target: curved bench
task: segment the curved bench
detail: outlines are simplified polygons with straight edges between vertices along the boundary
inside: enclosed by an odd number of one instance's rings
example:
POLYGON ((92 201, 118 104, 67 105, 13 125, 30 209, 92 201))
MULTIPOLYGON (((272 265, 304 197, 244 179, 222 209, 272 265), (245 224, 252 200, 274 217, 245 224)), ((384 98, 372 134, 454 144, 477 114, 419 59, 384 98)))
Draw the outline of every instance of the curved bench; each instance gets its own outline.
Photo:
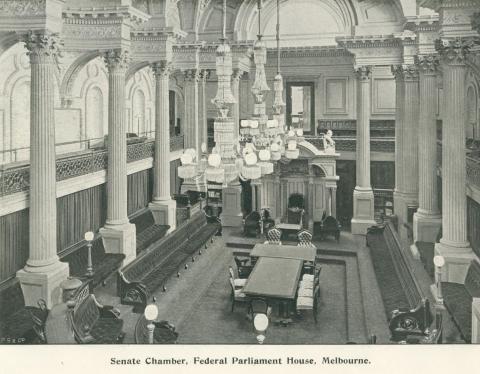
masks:
POLYGON ((165 284, 168 278, 198 250, 208 242, 218 232, 219 227, 218 223, 208 223, 204 212, 199 212, 190 219, 185 222, 173 232, 162 239, 154 246, 147 250, 142 252, 135 260, 122 269, 118 271, 117 290, 122 304, 145 306, 152 293, 160 287, 165 284))
MULTIPOLYGON (((156 322, 154 320, 153 325, 155 326, 153 334, 155 344, 176 344, 178 336, 178 334, 175 330, 175 326, 166 321, 162 321, 156 322)), ((143 313, 139 318, 136 324, 135 329, 135 344, 149 344, 149 335, 147 326, 148 322, 143 313)))

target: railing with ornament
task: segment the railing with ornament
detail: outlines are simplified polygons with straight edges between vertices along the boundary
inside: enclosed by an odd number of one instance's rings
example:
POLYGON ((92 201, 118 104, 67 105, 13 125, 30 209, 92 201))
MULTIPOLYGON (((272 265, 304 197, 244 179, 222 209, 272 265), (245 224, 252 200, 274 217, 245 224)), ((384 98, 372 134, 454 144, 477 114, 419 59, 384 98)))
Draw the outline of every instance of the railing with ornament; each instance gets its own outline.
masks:
MULTIPOLYGON (((370 144, 370 148, 372 152, 384 152, 391 153, 395 152, 395 138, 371 138, 370 144)), ((336 148, 337 151, 352 152, 356 152, 356 138, 350 137, 334 137, 336 148)), ((305 140, 316 146, 319 150, 323 150, 323 136, 305 136, 305 140)))
MULTIPOLYGON (((102 148, 96 150, 92 149, 84 152, 58 158, 56 162, 56 180, 60 181, 76 177, 93 173, 107 168, 107 159, 108 155, 106 149, 102 148)), ((28 190, 30 179, 29 171, 30 168, 28 164, 17 165, 11 164, 9 165, 4 165, 0 172, 0 196, 4 196, 28 190)), ((154 157, 154 140, 149 140, 127 144, 127 161, 128 163, 154 157)), ((170 147, 171 151, 183 149, 183 135, 181 136, 172 137, 170 147)))

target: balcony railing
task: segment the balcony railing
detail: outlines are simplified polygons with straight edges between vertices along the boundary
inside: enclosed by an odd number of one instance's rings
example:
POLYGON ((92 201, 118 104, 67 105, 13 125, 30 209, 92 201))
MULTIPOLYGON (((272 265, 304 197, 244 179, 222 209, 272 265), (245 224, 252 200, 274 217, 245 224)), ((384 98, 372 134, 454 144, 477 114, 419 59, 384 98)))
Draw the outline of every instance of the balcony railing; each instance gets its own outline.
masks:
MULTIPOLYGON (((395 153, 395 139, 391 137, 383 137, 381 138, 371 138, 370 143, 370 147, 371 151, 376 152, 380 152, 395 153)), ((336 149, 337 151, 352 152, 356 151, 356 137, 335 137, 336 149)), ((320 136, 305 136, 306 140, 316 146, 319 150, 323 150, 323 138, 320 136)))
POLYGON ((467 182, 473 185, 474 185, 478 188, 480 188, 480 158, 475 157, 467 156, 466 160, 466 164, 467 182))
MULTIPOLYGON (((90 149, 81 153, 66 155, 57 158, 56 165, 56 180, 60 181, 96 172, 107 168, 107 161, 108 153, 104 147, 99 149, 90 149)), ((4 165, 0 172, 0 196, 4 196, 19 192, 26 191, 29 189, 29 178, 30 166, 26 164, 17 165, 12 164, 8 165, 4 165)), ((128 163, 140 160, 154 156, 154 141, 151 139, 127 144, 127 161, 128 163)), ((172 137, 170 147, 171 151, 179 150, 183 148, 183 135, 172 137)))

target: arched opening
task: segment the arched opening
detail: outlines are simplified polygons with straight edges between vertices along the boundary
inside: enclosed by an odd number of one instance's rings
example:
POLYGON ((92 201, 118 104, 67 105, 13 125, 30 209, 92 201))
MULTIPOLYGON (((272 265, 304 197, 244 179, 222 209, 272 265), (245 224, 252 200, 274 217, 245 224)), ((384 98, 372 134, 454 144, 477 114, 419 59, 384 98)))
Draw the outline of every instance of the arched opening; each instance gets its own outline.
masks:
POLYGON ((145 95, 141 89, 137 89, 133 95, 132 104, 132 110, 133 118, 131 132, 135 133, 139 136, 143 136, 146 135, 145 120, 145 109, 146 111, 145 102, 145 95))
POLYGON ((85 102, 86 114, 86 129, 85 134, 87 139, 97 139, 101 138, 106 135, 108 131, 104 125, 104 105, 103 94, 101 90, 98 86, 94 86, 89 88, 86 94, 85 102))

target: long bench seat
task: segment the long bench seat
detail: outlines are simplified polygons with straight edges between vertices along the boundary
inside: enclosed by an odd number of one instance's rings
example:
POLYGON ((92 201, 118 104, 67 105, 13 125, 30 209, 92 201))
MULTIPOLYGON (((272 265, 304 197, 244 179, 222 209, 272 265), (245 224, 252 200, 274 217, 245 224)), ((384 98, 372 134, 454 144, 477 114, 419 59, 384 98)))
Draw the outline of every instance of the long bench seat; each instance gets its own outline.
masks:
POLYGON ((169 225, 156 225, 154 219, 153 215, 150 210, 146 210, 141 214, 133 218, 129 221, 136 226, 136 251, 137 255, 144 250, 149 246, 164 237, 170 227, 169 225))
POLYGON ((461 335, 463 340, 468 343, 471 343, 472 316, 472 304, 473 298, 480 298, 480 264, 476 260, 472 260, 467 272, 464 284, 448 282, 442 282, 442 291, 445 307, 451 316, 461 335))
MULTIPOLYGON (((120 254, 106 253, 104 248, 102 239, 99 235, 92 243, 92 261, 94 273, 91 284, 92 289, 118 270, 121 266, 125 257, 125 254, 120 254)), ((69 263, 70 275, 85 280, 88 261, 88 253, 87 244, 85 243, 84 245, 72 252, 62 257, 60 261, 69 263)))
POLYGON ((152 293, 164 284, 169 277, 177 271, 180 266, 190 259, 192 255, 209 241, 218 232, 220 228, 217 222, 212 223, 208 223, 204 212, 199 212, 181 225, 173 232, 162 239, 155 245, 144 251, 131 263, 124 268, 118 271, 117 290, 123 304, 145 306, 152 293))
POLYGON ((21 287, 20 283, 17 279, 13 279, 3 284, 0 290, 0 337, 3 343, 14 343, 12 344, 24 343, 29 344, 41 342, 42 338, 39 334, 43 329, 48 313, 44 300, 39 300, 38 307, 25 306, 24 296, 21 287))

